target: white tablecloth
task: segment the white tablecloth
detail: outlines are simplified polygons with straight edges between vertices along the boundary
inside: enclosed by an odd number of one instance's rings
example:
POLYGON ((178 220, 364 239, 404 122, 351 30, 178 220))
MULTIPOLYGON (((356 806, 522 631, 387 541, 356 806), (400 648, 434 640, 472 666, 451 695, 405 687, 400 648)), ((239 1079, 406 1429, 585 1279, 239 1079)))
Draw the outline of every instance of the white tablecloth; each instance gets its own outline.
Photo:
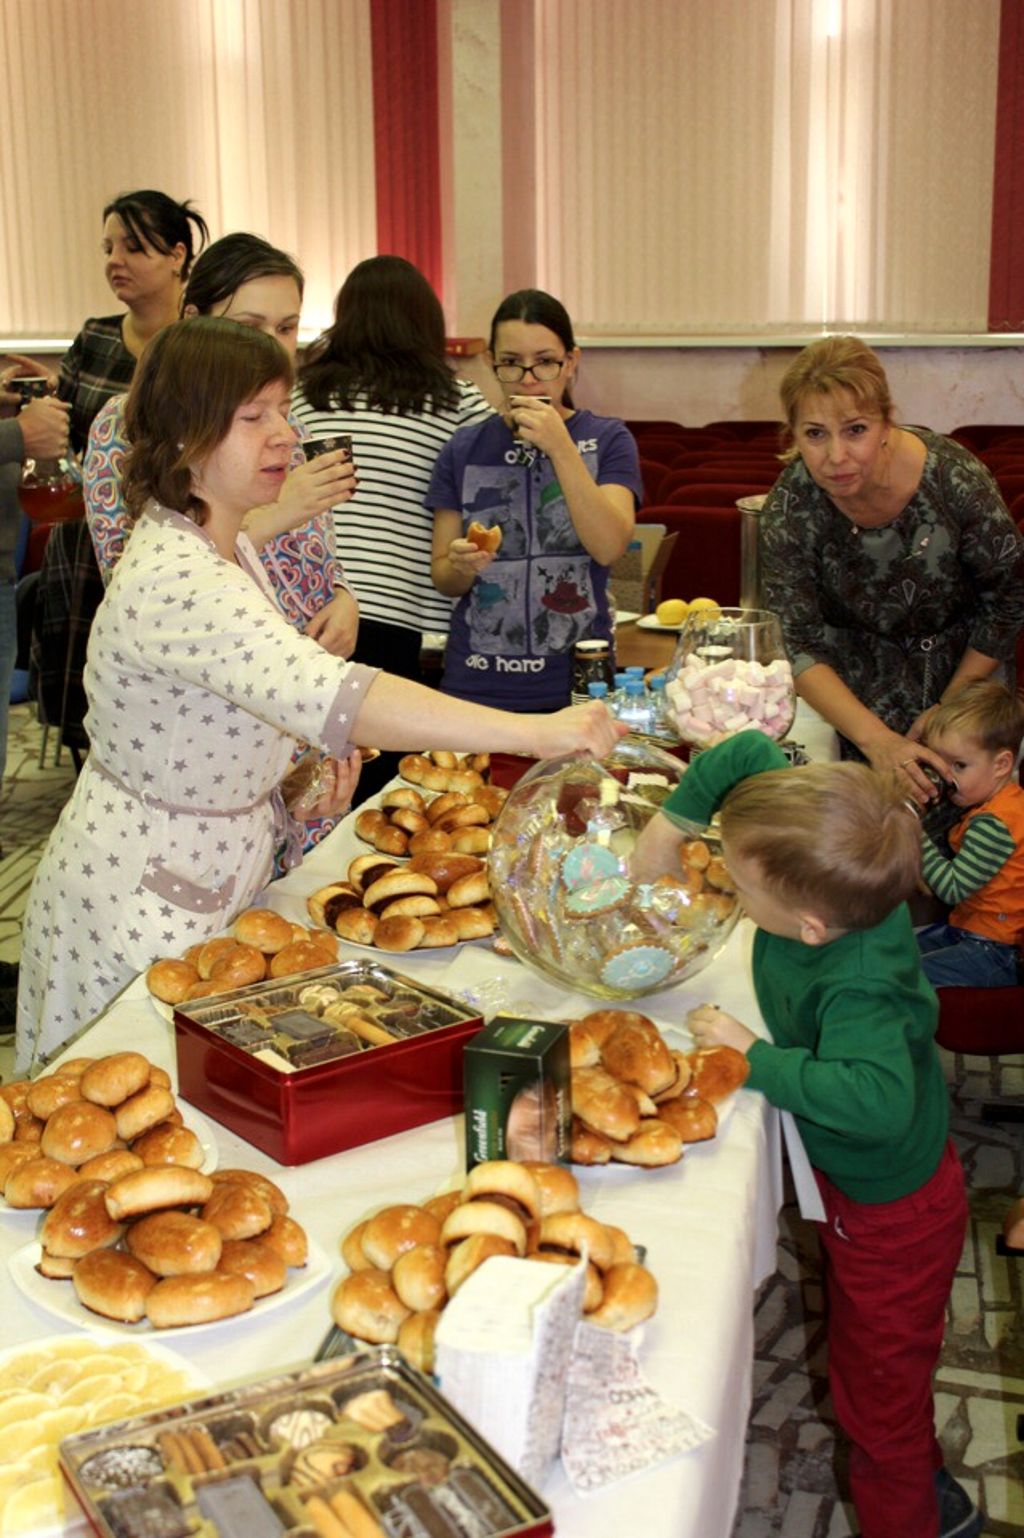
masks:
MULTIPOLYGON (((690 1148, 679 1165, 649 1172, 620 1166, 578 1171, 586 1210, 620 1226, 647 1249, 647 1261, 661 1288, 658 1315, 646 1325, 640 1356, 643 1370, 661 1394, 715 1428, 716 1436, 698 1450, 591 1498, 577 1498, 560 1472, 545 1487, 560 1538, 617 1538, 642 1531, 646 1538, 729 1538, 735 1516, 751 1396, 754 1294, 774 1266, 782 1174, 777 1115, 758 1093, 742 1091, 715 1141, 690 1148)), ((309 1360, 329 1327, 329 1290, 346 1269, 337 1251, 340 1238, 352 1224, 388 1202, 422 1199, 457 1182, 465 1165, 461 1116, 300 1167, 285 1169, 225 1129, 216 1127, 219 1163, 265 1170, 287 1191, 295 1214, 336 1263, 329 1284, 266 1317, 232 1320, 202 1334, 160 1337, 219 1383, 309 1360)), ((490 1006, 545 1018, 570 1018, 596 1006, 592 999, 571 995, 479 942, 450 951, 379 959, 448 991, 485 996, 490 1006)), ((681 1024, 689 1007, 709 999, 761 1030, 749 977, 750 924, 743 920, 714 964, 679 988, 646 997, 639 1006, 662 1026, 681 1024)), ((173 1034, 137 979, 67 1054, 98 1054, 131 1046, 174 1072, 173 1034)), ((306 922, 305 896, 317 887, 344 874, 351 856, 367 847, 356 842, 349 819, 266 896, 269 903, 291 918, 306 922)), ((4 1345, 66 1328, 16 1289, 5 1265, 0 1285, 4 1345)), ((32 1236, 28 1219, 0 1208, 0 1243, 5 1260, 32 1236)), ((832 756, 816 722, 799 718, 793 734, 817 757, 832 756)), ((371 954, 342 945, 348 957, 371 954)))

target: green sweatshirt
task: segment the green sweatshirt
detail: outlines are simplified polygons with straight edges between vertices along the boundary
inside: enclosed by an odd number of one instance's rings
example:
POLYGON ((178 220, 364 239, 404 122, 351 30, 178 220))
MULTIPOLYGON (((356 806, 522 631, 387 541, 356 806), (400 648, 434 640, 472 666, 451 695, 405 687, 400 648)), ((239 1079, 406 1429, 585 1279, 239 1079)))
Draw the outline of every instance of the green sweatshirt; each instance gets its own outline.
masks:
MULTIPOLYGON (((820 947, 756 930, 752 966, 756 997, 774 1043, 758 1040, 750 1049, 748 1087, 761 1090, 773 1104, 793 1112, 812 1164, 852 1199, 871 1204, 895 1200, 921 1187, 936 1170, 948 1135, 948 1096, 934 1041, 938 1001, 923 975, 908 911, 903 903, 875 928, 848 932, 820 947)), ((751 774, 787 766, 785 756, 769 738, 750 730, 700 754, 662 808, 672 820, 707 824, 731 786, 751 774)))

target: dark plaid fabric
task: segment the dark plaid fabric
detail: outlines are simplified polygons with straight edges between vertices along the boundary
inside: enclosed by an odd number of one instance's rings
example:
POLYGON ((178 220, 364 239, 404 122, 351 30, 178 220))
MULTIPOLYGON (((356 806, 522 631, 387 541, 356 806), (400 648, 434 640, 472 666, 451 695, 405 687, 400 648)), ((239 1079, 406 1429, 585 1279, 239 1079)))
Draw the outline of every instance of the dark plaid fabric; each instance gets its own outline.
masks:
POLYGON ((31 650, 30 689, 38 704, 41 722, 60 727, 62 740, 69 748, 85 753, 89 746, 83 723, 87 707, 83 677, 90 627, 104 590, 85 518, 55 525, 47 544, 36 589, 31 650))
POLYGON ((62 360, 57 393, 60 399, 71 402, 70 440, 73 451, 82 455, 86 449, 90 425, 97 413, 110 397, 125 392, 132 380, 137 360, 124 346, 121 330, 123 315, 88 319, 62 360))

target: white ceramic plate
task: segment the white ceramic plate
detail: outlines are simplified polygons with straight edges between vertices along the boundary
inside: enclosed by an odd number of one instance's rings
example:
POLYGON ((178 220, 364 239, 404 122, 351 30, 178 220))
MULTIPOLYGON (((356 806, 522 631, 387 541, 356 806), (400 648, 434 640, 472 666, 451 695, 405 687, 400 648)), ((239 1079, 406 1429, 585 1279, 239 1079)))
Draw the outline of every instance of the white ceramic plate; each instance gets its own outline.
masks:
MULTIPOLYGON (((210 1174, 218 1167, 218 1152, 212 1125, 197 1111, 185 1102, 176 1097, 176 1104, 182 1115, 184 1124, 199 1138, 204 1157, 201 1169, 203 1173, 210 1174)), ((45 1210, 38 1208, 11 1208, 0 1200, 0 1218, 31 1229, 41 1217, 45 1216, 45 1210)), ((171 1006, 160 1006, 167 1009, 171 1006)))
MULTIPOLYGON (((91 1328, 86 1331, 76 1330, 74 1334, 51 1336, 0 1351, 0 1373, 8 1370, 21 1358, 29 1359, 44 1353, 51 1363, 58 1361, 65 1347, 77 1357, 125 1346, 125 1339, 108 1330, 91 1328)), ((28 1527, 17 1526, 19 1538, 48 1538, 87 1530, 84 1514, 70 1520, 65 1510, 64 1489, 58 1475, 51 1487, 49 1501, 41 1490, 37 1490, 34 1500, 35 1525, 28 1527)), ((210 1379, 185 1358, 155 1340, 131 1340, 132 1361, 149 1359, 181 1376, 186 1394, 200 1393, 210 1387, 210 1379)), ((19 1457, 6 1457, 0 1440, 0 1480, 19 1467, 19 1457)), ((5 1379, 2 1397, 9 1404, 27 1385, 5 1379)), ((55 1412, 61 1408, 64 1396, 58 1387, 45 1390, 55 1412)), ((92 1429, 87 1424, 88 1407, 83 1405, 81 1430, 92 1429)), ((50 1432, 53 1437, 69 1434, 62 1426, 59 1432, 50 1432)), ((41 1470, 36 1477, 36 1482, 49 1479, 41 1470)), ((36 1449, 46 1435, 44 1430, 36 1440, 36 1449)), ((24 1483, 28 1483, 32 1475, 26 1470, 24 1483)), ((56 1457, 56 1440, 50 1444, 56 1457)))
POLYGON ((656 614, 650 614, 637 619, 636 626, 640 629, 679 634, 685 621, 675 624, 665 624, 657 620, 656 614))
MULTIPOLYGON (((148 1322, 125 1324, 105 1320, 99 1321, 103 1328, 120 1338, 154 1340, 213 1331, 240 1322, 263 1319, 266 1315, 293 1304, 327 1280, 331 1273, 331 1262, 320 1246, 310 1239, 308 1263, 304 1268, 289 1270, 285 1286, 280 1292, 258 1300, 249 1312, 221 1320, 178 1327, 155 1332, 148 1322)), ((33 1241, 20 1249, 9 1259, 9 1275, 25 1297, 52 1316, 79 1328, 94 1328, 98 1317, 79 1302, 70 1282, 52 1280, 42 1277, 36 1269, 41 1247, 33 1241)))

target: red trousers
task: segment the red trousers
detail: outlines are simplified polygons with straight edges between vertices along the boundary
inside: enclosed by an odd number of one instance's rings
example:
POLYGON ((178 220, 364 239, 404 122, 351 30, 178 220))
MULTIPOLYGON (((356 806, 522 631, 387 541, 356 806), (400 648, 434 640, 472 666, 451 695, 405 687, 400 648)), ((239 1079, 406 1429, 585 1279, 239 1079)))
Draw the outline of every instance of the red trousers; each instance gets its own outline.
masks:
POLYGON ((889 1203, 870 1205, 849 1199, 817 1171, 828 1222, 818 1226, 824 1258, 828 1315, 829 1381, 836 1417, 852 1445, 850 1463, 851 1492, 863 1538, 937 1538, 939 1523, 934 1474, 944 1461, 935 1435, 932 1379, 943 1340, 946 1306, 966 1235, 967 1207, 962 1168, 952 1142, 948 1142, 935 1175, 919 1190, 889 1203))

